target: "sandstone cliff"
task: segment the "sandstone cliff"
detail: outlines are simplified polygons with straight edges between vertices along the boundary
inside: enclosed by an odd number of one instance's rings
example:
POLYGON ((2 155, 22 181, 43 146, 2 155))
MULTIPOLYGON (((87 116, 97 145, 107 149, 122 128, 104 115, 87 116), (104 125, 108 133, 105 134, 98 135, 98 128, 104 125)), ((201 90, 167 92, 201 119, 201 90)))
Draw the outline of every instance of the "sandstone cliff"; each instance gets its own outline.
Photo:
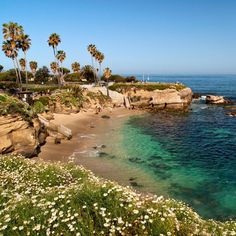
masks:
POLYGON ((24 156, 29 157, 36 155, 38 151, 40 146, 44 143, 47 135, 45 130, 40 123, 38 119, 34 119, 31 123, 22 119, 22 117, 18 116, 6 115, 8 116, 0 116, 0 154, 8 153, 11 152, 24 155, 24 156))
POLYGON ((142 90, 133 89, 127 92, 126 95, 129 99, 131 107, 137 108, 152 109, 152 110, 167 109, 181 110, 187 108, 190 103, 191 103, 192 97, 192 92, 190 88, 185 88, 182 90, 178 91, 174 89, 156 90, 152 91, 142 90))

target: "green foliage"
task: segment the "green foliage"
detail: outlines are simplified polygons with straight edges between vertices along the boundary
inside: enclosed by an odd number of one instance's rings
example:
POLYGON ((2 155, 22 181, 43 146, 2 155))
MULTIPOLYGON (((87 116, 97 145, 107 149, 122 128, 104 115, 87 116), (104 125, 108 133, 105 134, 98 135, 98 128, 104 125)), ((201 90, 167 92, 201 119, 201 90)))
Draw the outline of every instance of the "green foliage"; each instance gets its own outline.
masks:
POLYGON ((81 70, 81 76, 89 82, 91 83, 95 82, 95 80, 97 77, 96 73, 94 71, 93 67, 89 65, 85 65, 81 70))
POLYGON ((71 71, 67 68, 61 67, 59 68, 60 72, 62 69, 63 73, 64 74, 69 74, 70 72, 71 71))
POLYGON ((37 83, 41 83, 39 84, 44 83, 46 83, 47 82, 49 77, 50 77, 49 70, 46 66, 42 66, 44 67, 38 69, 35 75, 35 82, 37 83))
MULTIPOLYGON (((120 75, 111 75, 109 79, 109 81, 115 82, 118 83, 135 82, 136 81, 136 77, 132 76, 124 77, 120 75)), ((107 79, 103 76, 102 75, 102 80, 107 81, 107 79)))
POLYGON ((88 92, 87 95, 90 99, 94 100, 98 100, 100 104, 105 104, 110 98, 105 95, 104 94, 100 92, 96 93, 92 92, 88 92))
POLYGON ((126 91, 127 91, 133 88, 138 89, 146 90, 149 91, 160 90, 171 89, 175 89, 178 91, 182 90, 182 89, 186 88, 186 86, 182 84, 168 83, 143 83, 145 84, 139 83, 131 83, 127 84, 123 83, 116 83, 109 87, 109 89, 119 92, 126 91))
POLYGON ((6 90, 7 89, 14 89, 19 88, 19 85, 17 83, 13 82, 5 81, 7 82, 0 82, 0 89, 6 90))
POLYGON ((47 163, 29 160, 19 156, 11 156, 0 156, 0 223, 0 234, 5 235, 17 236, 30 235, 80 235, 84 236, 91 235, 173 235, 177 236, 200 235, 235 235, 236 227, 236 221, 229 221, 224 223, 211 220, 204 220, 187 206, 181 202, 161 197, 139 194, 128 188, 122 187, 114 183, 97 178, 90 172, 81 167, 71 164, 47 163))
POLYGON ((24 103, 18 99, 14 97, 6 95, 7 94, 0 94, 0 115, 9 115, 7 114, 15 115, 19 115, 25 120, 30 121, 37 115, 27 103, 24 103))
POLYGON ((16 81, 16 73, 14 69, 13 69, 0 73, 0 81, 16 81))
POLYGON ((81 82, 81 77, 80 73, 71 73, 65 76, 65 80, 69 82, 81 82))
POLYGON ((46 109, 45 105, 40 101, 35 101, 33 105, 33 110, 36 114, 44 112, 46 109))

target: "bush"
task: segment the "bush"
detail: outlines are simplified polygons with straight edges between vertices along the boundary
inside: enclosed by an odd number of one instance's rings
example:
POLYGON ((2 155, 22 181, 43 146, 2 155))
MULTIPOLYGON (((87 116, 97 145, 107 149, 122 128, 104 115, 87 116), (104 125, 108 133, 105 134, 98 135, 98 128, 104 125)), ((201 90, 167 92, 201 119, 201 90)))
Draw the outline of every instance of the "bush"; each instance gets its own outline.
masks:
POLYGON ((16 80, 16 74, 14 69, 13 69, 3 72, 0 73, 0 81, 8 81, 15 82, 16 80))
POLYGON ((39 101, 35 101, 37 102, 34 102, 33 107, 33 109, 36 114, 44 112, 46 109, 44 104, 43 106, 43 103, 39 101))
POLYGON ((18 99, 14 97, 6 95, 7 94, 0 94, 0 115, 9 115, 7 114, 15 115, 17 114, 21 116, 24 120, 31 121, 36 115, 36 114, 32 108, 26 103, 24 103, 18 99))
POLYGON ((81 78, 80 73, 71 73, 65 76, 65 80, 69 82, 81 82, 81 78))
MULTIPOLYGON (((132 76, 125 77, 120 75, 111 75, 111 76, 108 81, 119 83, 134 82, 136 82, 136 77, 132 76)), ((107 79, 103 76, 102 75, 102 80, 107 81, 107 79)))

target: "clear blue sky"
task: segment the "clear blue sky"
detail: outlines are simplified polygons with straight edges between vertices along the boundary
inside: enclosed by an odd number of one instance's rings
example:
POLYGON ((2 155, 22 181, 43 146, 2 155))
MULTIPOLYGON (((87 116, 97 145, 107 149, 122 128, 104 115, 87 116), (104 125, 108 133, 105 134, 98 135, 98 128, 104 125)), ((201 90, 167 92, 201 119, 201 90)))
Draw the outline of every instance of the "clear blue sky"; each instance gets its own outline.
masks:
MULTIPOLYGON (((48 36, 54 32, 58 33, 61 37, 62 42, 58 48, 66 51, 67 55, 65 66, 69 67, 74 60, 79 61, 82 65, 89 64, 91 60, 86 48, 89 43, 96 44, 98 49, 105 53, 104 66, 110 67, 114 73, 147 73, 170 74, 179 73, 198 74, 213 73, 227 74, 236 73, 236 0, 106 0, 10 0, 2 0, 0 8, 0 24, 14 21, 24 26, 25 33, 29 34, 32 40, 32 46, 28 54, 30 60, 35 60, 39 62, 39 66, 48 65, 53 59, 52 49, 48 47, 47 42, 48 36)), ((0 63, 7 68, 11 67, 11 61, 0 52, 0 63)))

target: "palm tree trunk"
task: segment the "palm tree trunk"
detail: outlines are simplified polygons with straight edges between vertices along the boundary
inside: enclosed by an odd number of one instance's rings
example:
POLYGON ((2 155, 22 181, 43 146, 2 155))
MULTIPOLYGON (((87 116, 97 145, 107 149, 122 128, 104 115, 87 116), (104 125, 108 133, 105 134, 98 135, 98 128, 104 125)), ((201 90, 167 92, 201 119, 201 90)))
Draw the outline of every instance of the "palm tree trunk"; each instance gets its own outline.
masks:
POLYGON ((94 60, 92 55, 91 54, 92 66, 94 78, 94 81, 96 85, 98 81, 97 82, 96 74, 96 70, 94 66, 94 60))
POLYGON ((19 77, 16 65, 14 58, 12 58, 13 62, 16 75, 16 83, 19 84, 19 77))
POLYGON ((22 80, 20 70, 19 64, 17 58, 15 58, 18 71, 19 75, 20 86, 22 89, 22 80))
POLYGON ((99 63, 99 81, 101 81, 101 63, 99 63))
POLYGON ((27 52, 24 52, 25 62, 25 66, 26 64, 25 68, 26 72, 25 70, 26 79, 26 83, 28 86, 28 79, 27 66, 26 53, 27 52))

